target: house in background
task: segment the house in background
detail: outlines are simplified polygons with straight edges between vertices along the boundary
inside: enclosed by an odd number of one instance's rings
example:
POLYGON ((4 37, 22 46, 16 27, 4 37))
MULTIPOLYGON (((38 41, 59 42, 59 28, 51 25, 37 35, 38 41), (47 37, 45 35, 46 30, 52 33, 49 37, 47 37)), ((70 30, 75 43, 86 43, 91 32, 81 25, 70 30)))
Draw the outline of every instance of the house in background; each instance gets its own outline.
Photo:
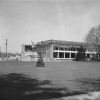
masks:
POLYGON ((29 56, 33 56, 33 60, 34 59, 38 58, 38 53, 41 53, 41 55, 45 61, 55 61, 70 60, 75 59, 77 53, 79 48, 80 48, 81 44, 86 50, 86 54, 87 58, 91 58, 95 56, 96 52, 94 48, 89 44, 80 42, 65 41, 59 40, 45 40, 47 41, 36 42, 38 43, 34 44, 33 48, 32 45, 22 45, 22 57, 29 56))

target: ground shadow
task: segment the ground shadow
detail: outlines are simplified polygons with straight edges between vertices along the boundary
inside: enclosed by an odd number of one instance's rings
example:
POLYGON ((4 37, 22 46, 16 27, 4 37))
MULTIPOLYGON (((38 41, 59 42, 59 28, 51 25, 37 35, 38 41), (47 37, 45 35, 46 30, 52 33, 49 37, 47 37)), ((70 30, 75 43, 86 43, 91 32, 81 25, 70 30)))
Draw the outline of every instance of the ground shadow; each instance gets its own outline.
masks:
POLYGON ((71 80, 78 85, 79 90, 85 92, 89 92, 100 91, 100 79, 86 78, 80 78, 82 79, 71 80))
POLYGON ((1 75, 0 78, 0 100, 45 100, 53 98, 57 98, 65 96, 68 96, 75 95, 83 93, 84 92, 71 91, 67 89, 69 88, 62 87, 64 88, 59 88, 51 87, 48 85, 52 85, 50 81, 46 80, 44 81, 40 81, 37 79, 33 79, 28 76, 26 76, 22 74, 10 73, 11 74, 1 75))

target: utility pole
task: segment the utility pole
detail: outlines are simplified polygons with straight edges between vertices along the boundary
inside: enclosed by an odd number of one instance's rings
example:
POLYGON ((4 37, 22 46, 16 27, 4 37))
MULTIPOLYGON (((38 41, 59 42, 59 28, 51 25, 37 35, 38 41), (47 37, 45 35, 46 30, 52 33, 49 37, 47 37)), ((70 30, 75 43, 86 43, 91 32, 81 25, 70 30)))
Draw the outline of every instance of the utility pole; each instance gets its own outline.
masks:
POLYGON ((6 61, 7 59, 7 55, 8 57, 7 53, 7 49, 8 43, 8 39, 6 39, 6 44, 5 42, 6 48, 6 61))
POLYGON ((0 58, 2 56, 1 53, 1 46, 0 49, 0 58))
POLYGON ((1 52, 1 46, 0 48, 0 54, 1 52))

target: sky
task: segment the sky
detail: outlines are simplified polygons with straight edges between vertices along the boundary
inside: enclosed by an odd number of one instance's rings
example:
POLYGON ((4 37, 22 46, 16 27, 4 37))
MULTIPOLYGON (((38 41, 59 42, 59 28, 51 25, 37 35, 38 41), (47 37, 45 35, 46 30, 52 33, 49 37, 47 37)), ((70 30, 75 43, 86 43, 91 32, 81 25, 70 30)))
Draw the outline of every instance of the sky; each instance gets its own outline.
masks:
POLYGON ((12 53, 19 52, 20 54, 21 50, 21 45, 24 44, 31 44, 31 41, 35 42, 34 43, 45 40, 53 39, 57 40, 76 41, 80 41, 78 42, 84 41, 84 39, 86 35, 90 29, 91 28, 100 24, 100 0, 0 0, 0 47, 2 52, 5 52, 5 40, 8 39, 8 52, 14 52, 12 53))

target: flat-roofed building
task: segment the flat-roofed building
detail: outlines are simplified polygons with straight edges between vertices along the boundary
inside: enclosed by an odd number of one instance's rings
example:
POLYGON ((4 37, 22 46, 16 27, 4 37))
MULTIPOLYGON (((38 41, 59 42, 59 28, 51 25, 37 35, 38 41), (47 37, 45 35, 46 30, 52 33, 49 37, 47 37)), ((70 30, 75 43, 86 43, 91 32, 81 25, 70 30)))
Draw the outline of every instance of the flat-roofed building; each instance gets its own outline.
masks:
POLYGON ((79 48, 81 47, 79 46, 83 46, 86 50, 86 54, 87 58, 92 58, 96 53, 95 49, 89 44, 81 42, 64 41, 60 40, 47 40, 45 41, 37 42, 34 47, 33 50, 33 52, 36 52, 41 53, 42 57, 47 61, 63 60, 74 59, 77 53, 79 48))
POLYGON ((21 51, 22 61, 34 61, 38 59, 38 55, 37 52, 33 52, 33 46, 31 45, 23 44, 21 48, 22 48, 21 51))

